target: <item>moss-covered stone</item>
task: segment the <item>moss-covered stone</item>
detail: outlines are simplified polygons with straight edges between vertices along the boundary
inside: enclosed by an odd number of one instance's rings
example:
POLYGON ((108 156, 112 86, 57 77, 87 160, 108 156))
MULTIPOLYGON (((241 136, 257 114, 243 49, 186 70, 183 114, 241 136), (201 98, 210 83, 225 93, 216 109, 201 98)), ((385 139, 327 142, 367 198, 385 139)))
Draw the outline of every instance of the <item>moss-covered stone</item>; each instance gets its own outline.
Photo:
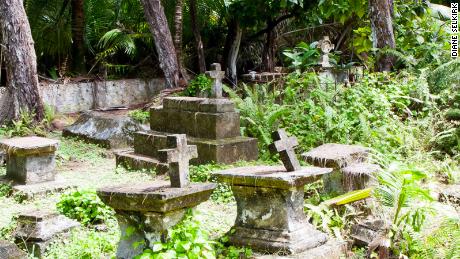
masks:
POLYGON ((454 108, 456 109, 451 109, 446 112, 445 117, 448 120, 455 121, 459 121, 460 119, 460 109, 458 109, 454 108))

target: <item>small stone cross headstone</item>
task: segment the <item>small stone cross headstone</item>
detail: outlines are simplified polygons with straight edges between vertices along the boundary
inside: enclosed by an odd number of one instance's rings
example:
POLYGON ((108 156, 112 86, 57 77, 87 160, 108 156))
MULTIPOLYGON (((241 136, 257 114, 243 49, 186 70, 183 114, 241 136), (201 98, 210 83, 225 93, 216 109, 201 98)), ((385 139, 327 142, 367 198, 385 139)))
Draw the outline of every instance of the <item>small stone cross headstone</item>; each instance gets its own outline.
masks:
POLYGON ((167 145, 169 149, 160 150, 159 153, 161 162, 165 162, 169 164, 169 170, 171 185, 171 187, 176 188, 181 188, 189 185, 189 160, 198 157, 197 147, 194 145, 187 145, 187 140, 185 134, 176 134, 167 136, 167 145))
POLYGON ((319 64, 323 67, 326 68, 332 67, 332 66, 329 61, 329 55, 330 51, 334 49, 335 45, 330 42, 329 36, 324 36, 322 40, 318 41, 318 48, 320 48, 322 53, 319 64))
POLYGON ((271 146, 272 152, 280 153, 280 157, 287 171, 290 172, 300 170, 301 168, 299 161, 296 156, 294 149, 298 144, 297 138, 288 136, 284 129, 280 129, 272 133, 272 138, 274 141, 271 146))
POLYGON ((212 64, 211 65, 211 71, 207 71, 206 74, 209 77, 213 80, 212 84, 211 93, 211 98, 222 98, 222 88, 223 86, 222 81, 225 76, 225 72, 221 70, 221 65, 218 63, 214 63, 212 64))

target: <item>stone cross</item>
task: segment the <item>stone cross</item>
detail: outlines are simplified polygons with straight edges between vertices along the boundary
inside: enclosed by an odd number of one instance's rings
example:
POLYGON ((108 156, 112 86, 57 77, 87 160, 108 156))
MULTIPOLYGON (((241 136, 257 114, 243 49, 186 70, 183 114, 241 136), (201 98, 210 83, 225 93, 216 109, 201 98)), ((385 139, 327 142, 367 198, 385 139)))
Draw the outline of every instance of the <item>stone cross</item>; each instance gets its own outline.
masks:
POLYGON ((270 147, 273 153, 280 153, 280 157, 287 171, 290 172, 300 170, 301 168, 299 161, 296 156, 294 149, 298 144, 297 138, 288 136, 284 129, 280 129, 272 133, 272 138, 274 141, 270 147))
POLYGON ((187 140, 185 134, 177 134, 173 135, 167 135, 167 145, 168 149, 159 150, 159 157, 161 162, 169 164, 169 172, 171 184, 171 187, 176 188, 182 188, 189 185, 189 160, 198 157, 197 148, 195 145, 187 145, 187 140))
POLYGON ((322 55, 321 55, 319 64, 323 67, 327 68, 332 66, 329 61, 329 55, 330 51, 334 49, 335 45, 330 42, 329 36, 324 36, 322 40, 318 41, 318 48, 320 48, 322 52, 322 55))
POLYGON ((213 80, 212 84, 211 93, 211 98, 222 98, 222 86, 223 88, 222 80, 225 76, 225 72, 221 70, 221 65, 218 63, 214 63, 212 64, 211 65, 211 71, 207 71, 206 74, 209 77, 213 80))

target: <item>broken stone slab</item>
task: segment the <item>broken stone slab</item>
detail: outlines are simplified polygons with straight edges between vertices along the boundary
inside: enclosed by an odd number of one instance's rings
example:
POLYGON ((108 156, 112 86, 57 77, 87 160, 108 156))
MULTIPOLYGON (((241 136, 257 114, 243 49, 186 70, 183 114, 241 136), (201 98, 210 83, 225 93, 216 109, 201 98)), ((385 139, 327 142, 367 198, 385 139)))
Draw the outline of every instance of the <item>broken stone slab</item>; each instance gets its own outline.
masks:
POLYGON ((145 155, 139 154, 132 150, 125 150, 121 151, 115 152, 116 164, 118 168, 120 166, 129 170, 154 170, 158 174, 164 174, 168 171, 169 167, 166 163, 161 163, 158 159, 151 157, 145 155))
POLYGON ((460 206, 460 185, 451 185, 444 188, 442 189, 439 194, 439 200, 440 202, 453 204, 456 206, 460 206))
POLYGON ((115 149, 120 148, 125 148, 131 146, 133 142, 133 133, 138 131, 147 130, 148 126, 135 121, 126 115, 122 115, 110 114, 106 112, 92 111, 82 113, 75 123, 63 130, 63 136, 68 137, 76 137, 101 146, 107 148, 115 149))
POLYGON ((356 245, 364 246, 368 246, 372 241, 380 235, 384 234, 386 230, 387 225, 384 220, 378 219, 368 219, 361 222, 354 224, 351 228, 351 233, 350 235, 356 245))
POLYGON ((20 200, 30 200, 44 197, 50 194, 55 193, 60 193, 67 190, 72 189, 77 187, 76 185, 70 182, 61 179, 57 179, 56 181, 45 182, 41 183, 25 185, 13 185, 12 188, 13 192, 13 196, 20 195, 20 200))
POLYGON ((9 241, 0 240, 0 258, 5 259, 27 259, 28 257, 27 253, 20 249, 16 244, 8 242, 9 241))
POLYGON ((347 170, 350 172, 357 169, 357 167, 352 165, 366 163, 371 149, 356 145, 330 144, 324 144, 301 155, 305 161, 315 166, 333 168, 333 173, 323 176, 324 190, 328 193, 341 194, 351 190, 347 187, 353 187, 354 183, 348 183, 348 179, 344 179, 344 175, 342 169, 350 166, 347 170), (347 182, 345 186, 345 182, 347 182))
POLYGON ((374 174, 379 172, 382 170, 380 166, 374 164, 366 163, 355 163, 357 164, 352 164, 345 167, 341 169, 343 176, 343 187, 345 192, 364 189, 374 186, 377 184, 374 174))
POLYGON ((284 166, 256 166, 231 169, 214 173, 218 181, 230 184, 237 203, 238 210, 235 224, 229 234, 229 241, 232 245, 249 247, 257 251, 273 253, 296 254, 322 245, 327 242, 327 235, 317 230, 308 222, 304 213, 304 185, 333 170, 332 169, 320 168, 304 168, 298 171, 288 172, 284 166))
POLYGON ((4 150, 7 156, 7 178, 11 179, 18 183, 25 184, 32 184, 55 180, 55 152, 57 149, 59 142, 56 140, 38 137, 23 137, 21 138, 4 139, 0 141, 0 149, 4 150))
POLYGON ((153 182, 102 188, 97 191, 98 195, 104 203, 115 209, 121 232, 121 237, 118 248, 117 254, 117 258, 132 258, 140 253, 155 242, 164 241, 167 234, 167 230, 180 222, 183 218, 187 209, 192 208, 205 201, 209 198, 212 192, 217 186, 213 183, 192 183, 182 188, 171 188, 171 183, 164 181, 157 181, 153 182))
POLYGON ((19 214, 17 221, 17 227, 14 233, 15 241, 18 245, 23 246, 29 251, 33 251, 34 255, 39 258, 43 256, 49 244, 57 238, 68 232, 74 228, 81 225, 77 222, 57 213, 48 211, 35 210, 19 214))

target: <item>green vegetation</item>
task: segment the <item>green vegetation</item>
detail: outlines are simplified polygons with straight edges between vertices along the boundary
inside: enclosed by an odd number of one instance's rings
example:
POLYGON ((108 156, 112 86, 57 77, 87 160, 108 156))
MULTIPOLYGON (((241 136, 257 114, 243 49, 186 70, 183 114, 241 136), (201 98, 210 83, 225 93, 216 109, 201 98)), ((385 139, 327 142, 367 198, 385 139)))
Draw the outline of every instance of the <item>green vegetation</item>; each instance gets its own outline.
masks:
POLYGON ((58 211, 64 215, 70 218, 75 219, 80 222, 84 225, 97 224, 105 222, 114 215, 114 211, 109 207, 102 202, 94 191, 86 190, 82 190, 64 194, 63 194, 60 200, 56 205, 58 211))
POLYGON ((199 74, 201 75, 196 76, 189 84, 187 88, 185 89, 184 93, 186 96, 190 96, 195 97, 200 95, 201 96, 209 96, 211 92, 211 84, 212 82, 210 78, 203 74, 199 74))
POLYGON ((148 123, 149 118, 150 114, 148 111, 144 111, 139 109, 131 111, 128 114, 128 116, 137 122, 145 124, 148 123))

